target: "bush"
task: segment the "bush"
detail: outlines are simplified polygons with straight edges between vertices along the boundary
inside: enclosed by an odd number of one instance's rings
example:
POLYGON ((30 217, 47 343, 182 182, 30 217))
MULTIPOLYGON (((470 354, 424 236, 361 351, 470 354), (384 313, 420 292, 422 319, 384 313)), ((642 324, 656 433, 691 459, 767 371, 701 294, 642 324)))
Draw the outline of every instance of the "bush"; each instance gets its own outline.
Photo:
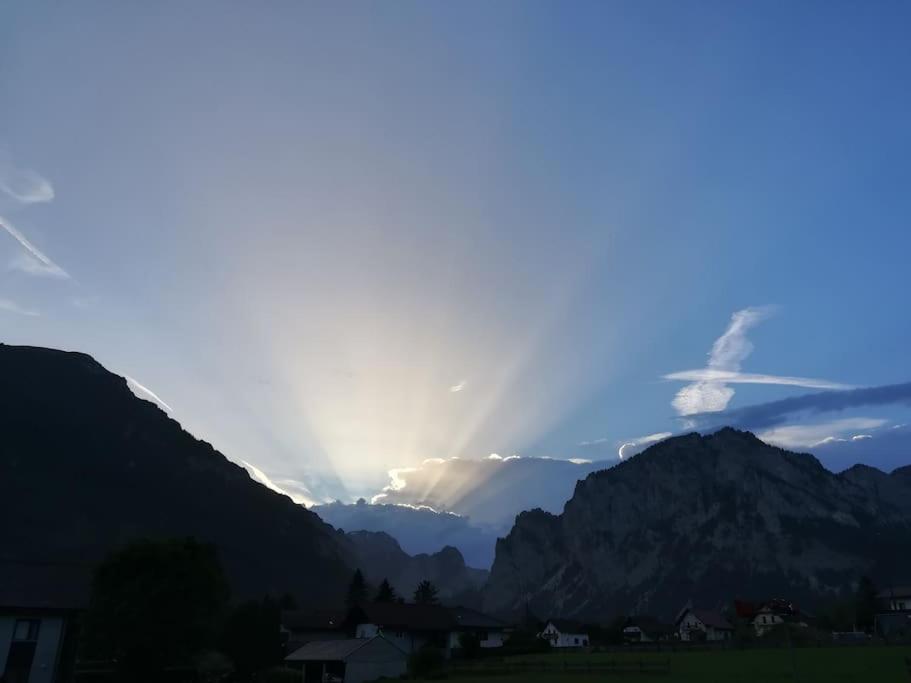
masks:
POLYGON ((475 634, 467 632, 459 633, 458 643, 459 641, 459 654, 462 659, 475 659, 481 654, 481 642, 479 637, 475 634))
POLYGON ((534 654, 548 652, 551 648, 550 643, 546 640, 537 636, 536 632, 526 629, 516 629, 506 641, 501 649, 503 655, 517 655, 534 654))
POLYGON ((425 645, 408 657, 408 672, 410 676, 417 678, 439 677, 443 674, 444 660, 444 655, 440 649, 429 645, 425 645))
POLYGON ((254 680, 258 683, 299 683, 302 677, 300 671, 281 667, 274 667, 256 674, 254 680))

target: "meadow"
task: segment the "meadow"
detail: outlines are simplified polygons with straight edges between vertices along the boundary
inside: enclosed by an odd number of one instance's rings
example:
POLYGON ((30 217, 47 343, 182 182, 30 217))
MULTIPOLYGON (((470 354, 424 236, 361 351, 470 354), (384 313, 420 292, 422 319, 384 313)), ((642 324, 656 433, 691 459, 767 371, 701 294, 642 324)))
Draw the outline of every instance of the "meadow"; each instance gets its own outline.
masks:
POLYGON ((911 647, 864 646, 860 647, 787 648, 709 651, 579 653, 567 655, 551 654, 483 661, 455 666, 445 679, 453 683, 485 680, 506 682, 553 683, 560 681, 591 683, 609 681, 678 681, 688 683, 768 683, 772 681, 793 681, 799 683, 906 683, 911 680, 905 659, 911 657, 911 647))

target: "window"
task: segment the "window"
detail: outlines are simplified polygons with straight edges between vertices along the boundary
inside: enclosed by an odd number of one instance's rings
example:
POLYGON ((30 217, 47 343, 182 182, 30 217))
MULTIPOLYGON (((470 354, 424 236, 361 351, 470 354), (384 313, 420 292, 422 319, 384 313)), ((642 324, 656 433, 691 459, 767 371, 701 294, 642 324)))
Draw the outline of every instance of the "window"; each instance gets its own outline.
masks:
POLYGON ((578 637, 575 637, 574 639, 574 643, 575 645, 579 645, 579 641, 580 642, 578 637))
POLYGON ((13 638, 14 641, 37 641, 40 623, 40 620, 17 620, 15 626, 13 638))

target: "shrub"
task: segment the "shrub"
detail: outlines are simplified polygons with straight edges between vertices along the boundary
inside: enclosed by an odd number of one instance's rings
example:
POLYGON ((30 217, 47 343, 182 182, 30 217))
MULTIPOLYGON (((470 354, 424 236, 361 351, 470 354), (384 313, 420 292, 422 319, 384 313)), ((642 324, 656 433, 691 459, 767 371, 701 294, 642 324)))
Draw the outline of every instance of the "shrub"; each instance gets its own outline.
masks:
POLYGON ((426 645, 421 648, 410 655, 408 659, 408 672, 410 676, 417 678, 439 677, 443 674, 444 658, 442 651, 438 648, 426 645))

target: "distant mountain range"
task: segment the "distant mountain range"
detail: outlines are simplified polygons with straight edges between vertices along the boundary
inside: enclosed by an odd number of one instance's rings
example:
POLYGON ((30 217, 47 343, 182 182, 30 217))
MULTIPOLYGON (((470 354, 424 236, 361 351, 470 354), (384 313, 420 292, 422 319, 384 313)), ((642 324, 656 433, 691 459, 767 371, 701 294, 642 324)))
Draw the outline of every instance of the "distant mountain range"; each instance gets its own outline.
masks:
POLYGON ((364 531, 385 532, 398 541, 404 551, 411 554, 435 553, 446 546, 458 548, 469 566, 488 569, 493 561, 496 536, 493 531, 475 526, 467 518, 451 513, 441 513, 427 508, 390 504, 369 504, 363 499, 354 504, 346 504, 339 502, 313 506, 309 508, 330 524, 347 532, 364 531))
POLYGON ((593 473, 579 483, 561 515, 535 509, 519 515, 509 535, 497 542, 496 555, 484 596, 484 607, 497 612, 586 617, 628 613, 672 617, 688 600, 702 607, 719 607, 738 597, 786 597, 807 607, 836 594, 866 574, 886 584, 911 577, 911 470, 907 466, 889 474, 860 465, 837 475, 827 471, 812 455, 793 453, 766 444, 749 433, 726 428, 710 435, 689 434, 667 440, 608 470, 593 473))
POLYGON ((51 566, 83 572, 116 547, 138 537, 194 537, 217 545, 236 598, 290 593, 309 605, 339 605, 355 567, 362 566, 367 578, 376 583, 388 575, 393 584, 408 595, 421 578, 433 578, 445 596, 476 590, 487 574, 467 568, 458 550, 450 548, 411 559, 387 534, 343 534, 303 507, 253 481, 245 470, 231 462, 210 445, 191 436, 154 404, 135 397, 122 377, 112 374, 86 354, 0 344, 0 374, 4 385, 0 397, 0 543, 0 584, 5 574, 21 576, 23 568, 51 566))

